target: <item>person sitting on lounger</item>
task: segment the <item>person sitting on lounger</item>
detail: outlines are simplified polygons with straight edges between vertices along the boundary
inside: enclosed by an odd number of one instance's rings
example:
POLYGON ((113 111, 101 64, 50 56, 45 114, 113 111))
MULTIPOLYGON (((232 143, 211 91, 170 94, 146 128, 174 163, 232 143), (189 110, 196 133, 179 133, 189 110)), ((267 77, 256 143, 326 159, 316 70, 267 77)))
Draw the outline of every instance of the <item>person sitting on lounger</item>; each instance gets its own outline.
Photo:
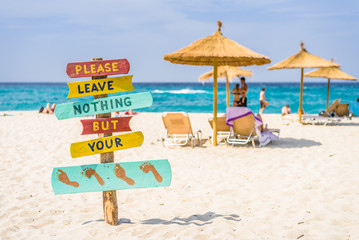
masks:
POLYGON ((262 121, 262 125, 259 126, 258 129, 259 130, 262 132, 264 132, 268 131, 268 127, 267 124, 264 124, 263 120, 260 114, 258 113, 256 116, 262 121))

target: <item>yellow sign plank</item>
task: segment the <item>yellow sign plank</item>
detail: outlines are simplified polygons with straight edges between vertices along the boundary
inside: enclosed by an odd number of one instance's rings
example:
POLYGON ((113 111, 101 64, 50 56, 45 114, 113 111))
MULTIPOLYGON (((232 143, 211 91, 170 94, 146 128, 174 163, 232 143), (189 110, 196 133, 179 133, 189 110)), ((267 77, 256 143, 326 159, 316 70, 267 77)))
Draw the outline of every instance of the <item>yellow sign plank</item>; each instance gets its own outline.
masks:
POLYGON ((67 83, 69 88, 69 93, 67 98, 73 98, 98 95, 113 93, 131 91, 135 90, 134 89, 132 82, 133 75, 128 75, 130 76, 126 76, 111 78, 101 79, 85 81, 77 82, 73 82, 67 83))
POLYGON ((125 134, 117 135, 109 137, 95 139, 87 141, 72 143, 70 149, 71 154, 72 158, 74 158, 91 155, 109 152, 120 150, 137 147, 141 146, 143 142, 144 137, 141 131, 125 134))

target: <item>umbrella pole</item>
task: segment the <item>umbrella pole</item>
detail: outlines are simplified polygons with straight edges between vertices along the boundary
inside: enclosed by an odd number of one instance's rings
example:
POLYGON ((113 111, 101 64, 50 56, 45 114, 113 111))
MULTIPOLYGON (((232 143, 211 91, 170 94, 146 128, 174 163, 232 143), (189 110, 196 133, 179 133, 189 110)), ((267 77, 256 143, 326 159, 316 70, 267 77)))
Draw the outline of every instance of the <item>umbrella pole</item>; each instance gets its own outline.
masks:
POLYGON ((303 94, 303 80, 304 70, 305 69, 301 68, 301 78, 300 93, 299 111, 299 123, 301 123, 301 119, 303 110, 302 106, 303 94))
POLYGON ((214 60, 214 76, 213 93, 213 135, 213 146, 217 146, 217 60, 214 60))
POLYGON ((327 94, 326 109, 327 110, 329 105, 329 101, 330 87, 330 80, 328 77, 328 83, 327 94))
POLYGON ((228 108, 230 103, 229 90, 229 83, 228 74, 226 74, 226 105, 228 108))

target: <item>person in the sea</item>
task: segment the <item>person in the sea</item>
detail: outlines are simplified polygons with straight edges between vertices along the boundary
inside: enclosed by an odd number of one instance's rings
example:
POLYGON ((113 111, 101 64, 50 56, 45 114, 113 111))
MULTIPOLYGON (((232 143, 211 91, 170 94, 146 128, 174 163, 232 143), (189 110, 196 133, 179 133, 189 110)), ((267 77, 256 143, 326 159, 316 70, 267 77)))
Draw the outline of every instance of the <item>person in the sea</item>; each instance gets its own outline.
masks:
POLYGON ((50 103, 47 103, 46 108, 42 107, 40 108, 39 113, 53 114, 56 106, 55 102, 50 108, 50 103))
POLYGON ((269 102, 266 101, 265 94, 266 89, 264 88, 262 88, 262 92, 261 90, 259 99, 260 105, 260 114, 262 114, 264 109, 269 105, 269 102))
POLYGON ((291 110, 289 106, 290 105, 285 105, 282 109, 281 108, 282 116, 286 115, 291 114, 291 110))

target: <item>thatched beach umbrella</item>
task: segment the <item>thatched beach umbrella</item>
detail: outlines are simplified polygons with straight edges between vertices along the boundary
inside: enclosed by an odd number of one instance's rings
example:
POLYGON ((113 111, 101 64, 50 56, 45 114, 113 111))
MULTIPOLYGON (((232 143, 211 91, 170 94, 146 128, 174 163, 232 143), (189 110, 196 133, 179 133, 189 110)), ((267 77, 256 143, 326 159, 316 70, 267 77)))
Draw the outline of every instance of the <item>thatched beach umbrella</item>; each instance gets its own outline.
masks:
POLYGON ((268 68, 268 70, 281 69, 287 69, 300 68, 301 70, 301 77, 300 94, 299 111, 298 109, 299 117, 299 122, 301 122, 301 118, 303 111, 302 105, 303 91, 303 74, 304 68, 310 68, 333 67, 340 67, 340 65, 333 62, 328 61, 317 56, 310 54, 304 49, 304 45, 302 41, 301 46, 301 50, 296 54, 268 68))
MULTIPOLYGON (((229 81, 232 81, 233 78, 241 76, 252 76, 252 71, 250 70, 245 70, 237 67, 229 66, 219 66, 217 76, 220 78, 226 78, 226 105, 228 108, 230 104, 229 99, 229 81)), ((214 78, 214 71, 210 71, 201 75, 199 78, 200 81, 204 81, 211 78, 214 78)))
MULTIPOLYGON (((349 80, 356 81, 357 79, 344 72, 337 67, 329 67, 325 68, 322 68, 312 71, 303 75, 306 77, 315 77, 326 78, 328 79, 327 94, 326 109, 328 109, 329 102, 330 88, 330 80, 332 79, 349 80)), ((334 61, 332 58, 332 62, 334 61)))
POLYGON ((170 61, 171 63, 192 65, 209 66, 214 66, 213 113, 213 145, 217 146, 217 66, 238 66, 261 65, 270 63, 270 59, 251 50, 227 38, 222 36, 221 29, 222 23, 218 20, 218 31, 211 36, 209 36, 192 43, 192 44, 173 53, 164 55, 164 60, 170 61))

